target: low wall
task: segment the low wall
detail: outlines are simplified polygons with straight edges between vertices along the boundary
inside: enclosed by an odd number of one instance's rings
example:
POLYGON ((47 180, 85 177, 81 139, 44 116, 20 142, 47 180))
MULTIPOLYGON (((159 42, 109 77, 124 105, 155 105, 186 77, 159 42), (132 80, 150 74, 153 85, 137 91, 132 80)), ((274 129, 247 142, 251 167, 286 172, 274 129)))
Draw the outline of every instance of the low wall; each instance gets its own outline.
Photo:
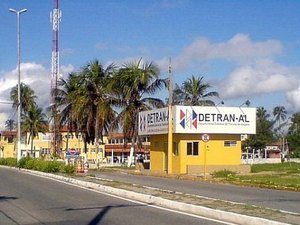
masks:
POLYGON ((290 159, 286 161, 290 162, 293 162, 300 163, 300 158, 290 158, 290 159))
POLYGON ((281 160, 281 158, 257 158, 253 159, 243 159, 241 160, 241 164, 258 164, 273 163, 279 163, 283 162, 281 160))
MULTIPOLYGON (((274 163, 280 163, 282 162, 281 158, 256 158, 254 159, 243 159, 241 160, 241 164, 257 164, 274 163)), ((292 158, 288 159, 286 158, 285 157, 284 162, 293 162, 300 163, 300 158, 292 158)))
MULTIPOLYGON (((250 169, 250 165, 207 165, 206 168, 206 173, 211 173, 216 171, 225 170, 229 170, 234 172, 243 173, 249 173, 251 168, 250 169)), ((202 165, 187 165, 187 173, 191 175, 199 175, 204 173, 204 166, 202 165)))

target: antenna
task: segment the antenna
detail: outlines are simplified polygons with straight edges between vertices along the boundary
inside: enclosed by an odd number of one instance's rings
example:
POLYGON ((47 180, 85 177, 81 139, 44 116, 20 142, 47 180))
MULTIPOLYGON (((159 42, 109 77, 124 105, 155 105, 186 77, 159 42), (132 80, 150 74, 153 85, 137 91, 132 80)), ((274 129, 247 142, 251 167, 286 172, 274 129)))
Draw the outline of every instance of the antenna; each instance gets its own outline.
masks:
POLYGON ((58 117, 58 113, 56 104, 55 99, 56 92, 57 86, 59 74, 59 24, 61 21, 62 14, 60 9, 59 8, 59 0, 53 0, 53 9, 50 13, 50 21, 52 24, 52 46, 51 67, 51 108, 53 120, 51 124, 50 125, 50 131, 53 135, 53 145, 52 147, 54 150, 55 155, 58 151, 58 136, 59 132, 58 117))
POLYGON ((50 12, 50 18, 52 25, 52 54, 51 73, 51 89, 56 88, 59 74, 59 24, 61 21, 62 14, 60 10, 59 9, 59 0, 53 0, 54 5, 53 8, 52 12, 50 12))

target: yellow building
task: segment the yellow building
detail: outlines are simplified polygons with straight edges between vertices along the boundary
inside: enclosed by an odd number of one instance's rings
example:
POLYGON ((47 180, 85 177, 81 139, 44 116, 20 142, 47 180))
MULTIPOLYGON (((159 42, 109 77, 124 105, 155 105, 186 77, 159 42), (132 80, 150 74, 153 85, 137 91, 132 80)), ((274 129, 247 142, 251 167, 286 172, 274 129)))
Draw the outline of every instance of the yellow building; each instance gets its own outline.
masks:
MULTIPOLYGON (((64 159, 69 151, 72 154, 84 157, 90 161, 97 161, 101 162, 104 157, 104 145, 108 138, 104 138, 104 143, 99 144, 98 153, 95 145, 89 144, 85 148, 83 140, 80 134, 77 136, 73 133, 61 132, 61 144, 58 154, 64 159)), ((30 140, 28 144, 29 134, 27 134, 27 138, 22 137, 21 142, 21 156, 31 155, 33 157, 37 158, 50 156, 52 142, 51 144, 52 137, 51 133, 39 133, 38 136, 33 139, 33 148, 31 152, 31 145, 30 140)), ((1 136, 0 143, 0 158, 16 157, 15 141, 16 135, 15 131, 12 132, 4 131, 1 136)))
POLYGON ((16 133, 15 131, 2 131, 0 135, 0 158, 12 158, 16 157, 15 142, 14 144, 16 133))
POLYGON ((154 172, 164 172, 178 174, 199 174, 224 169, 237 170, 241 170, 241 135, 244 134, 255 134, 256 130, 256 108, 224 107, 172 106, 172 111, 169 116, 168 108, 165 108, 143 112, 139 114, 139 135, 150 135, 150 169, 154 172), (168 124, 170 115, 172 123, 168 124))

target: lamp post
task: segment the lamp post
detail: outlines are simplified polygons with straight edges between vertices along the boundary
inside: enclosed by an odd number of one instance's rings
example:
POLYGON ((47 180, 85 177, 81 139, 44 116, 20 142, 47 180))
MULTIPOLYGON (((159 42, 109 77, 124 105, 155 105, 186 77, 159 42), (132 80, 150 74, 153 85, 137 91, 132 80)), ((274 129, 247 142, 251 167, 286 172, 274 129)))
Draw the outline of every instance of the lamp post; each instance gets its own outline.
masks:
POLYGON ((25 12, 28 10, 26 9, 22 9, 17 11, 17 10, 10 8, 9 11, 15 13, 17 17, 17 62, 18 80, 18 95, 17 122, 17 161, 19 161, 21 157, 21 140, 20 142, 21 136, 21 103, 20 84, 20 14, 25 12))

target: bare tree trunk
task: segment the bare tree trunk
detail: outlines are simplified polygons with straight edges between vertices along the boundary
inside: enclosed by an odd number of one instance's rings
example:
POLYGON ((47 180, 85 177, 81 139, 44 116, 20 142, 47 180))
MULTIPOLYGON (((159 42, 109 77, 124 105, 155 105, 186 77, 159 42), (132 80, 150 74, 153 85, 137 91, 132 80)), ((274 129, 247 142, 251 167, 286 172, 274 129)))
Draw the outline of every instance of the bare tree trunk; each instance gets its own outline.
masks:
POLYGON ((98 170, 99 168, 99 124, 98 109, 98 105, 97 107, 97 111, 96 109, 97 115, 96 113, 95 129, 95 139, 96 155, 96 163, 98 170))
POLYGON ((33 132, 31 132, 31 157, 33 154, 33 141, 34 135, 33 137, 33 132))

